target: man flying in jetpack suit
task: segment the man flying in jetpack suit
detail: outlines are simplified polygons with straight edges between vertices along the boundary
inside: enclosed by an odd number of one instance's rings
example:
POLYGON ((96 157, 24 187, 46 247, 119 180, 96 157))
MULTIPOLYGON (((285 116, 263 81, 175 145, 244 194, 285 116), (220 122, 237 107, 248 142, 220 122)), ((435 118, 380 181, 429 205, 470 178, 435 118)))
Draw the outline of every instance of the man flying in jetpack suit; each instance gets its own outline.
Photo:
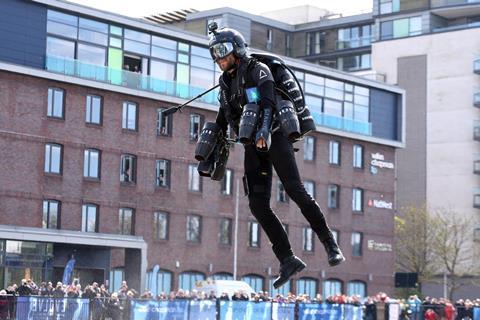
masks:
POLYGON ((212 58, 223 72, 219 79, 220 89, 220 106, 215 123, 207 123, 203 129, 197 145, 196 156, 197 160, 204 160, 211 156, 211 152, 202 152, 202 150, 212 150, 216 137, 225 137, 229 125, 245 148, 244 167, 245 173, 243 180, 251 211, 269 238, 273 251, 280 263, 279 274, 273 284, 276 289, 286 283, 292 275, 304 269, 306 265, 301 259, 295 256, 286 232, 277 216, 270 207, 270 202, 272 183, 272 167, 274 168, 288 195, 297 205, 326 250, 329 266, 335 266, 345 260, 317 203, 307 192, 302 184, 296 162, 292 143, 302 135, 301 127, 294 104, 277 93, 274 78, 269 68, 263 63, 247 54, 247 46, 243 37, 237 30, 226 28, 219 29, 214 22, 209 27, 211 35, 209 47, 212 58))

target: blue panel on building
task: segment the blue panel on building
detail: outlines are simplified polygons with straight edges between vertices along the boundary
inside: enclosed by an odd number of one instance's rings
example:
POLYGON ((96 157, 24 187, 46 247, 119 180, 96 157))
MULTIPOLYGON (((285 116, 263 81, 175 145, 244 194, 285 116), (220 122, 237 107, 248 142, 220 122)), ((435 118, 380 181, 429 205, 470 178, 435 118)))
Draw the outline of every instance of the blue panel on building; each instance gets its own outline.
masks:
POLYGON ((46 50, 46 30, 47 8, 41 5, 27 1, 19 0, 2 0, 2 10, 0 10, 0 39, 2 39, 0 46, 0 61, 24 65, 31 67, 43 69, 45 65, 44 58, 46 50))
POLYGON ((370 121, 372 124, 372 134, 374 137, 397 141, 400 141, 401 134, 400 136, 398 129, 400 125, 399 120, 400 120, 399 113, 398 95, 394 93, 371 88, 370 93, 370 106, 371 110, 370 117, 370 121))

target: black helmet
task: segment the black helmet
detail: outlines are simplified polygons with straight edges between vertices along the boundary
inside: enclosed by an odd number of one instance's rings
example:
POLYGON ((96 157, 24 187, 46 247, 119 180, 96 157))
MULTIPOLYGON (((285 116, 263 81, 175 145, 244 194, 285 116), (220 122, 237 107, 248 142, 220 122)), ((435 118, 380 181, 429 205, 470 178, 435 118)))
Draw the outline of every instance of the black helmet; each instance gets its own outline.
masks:
POLYGON ((237 31, 233 29, 227 28, 223 28, 217 31, 218 27, 216 23, 212 23, 209 27, 209 30, 212 35, 210 39, 209 46, 210 53, 213 60, 217 60, 218 58, 222 58, 233 52, 236 57, 241 58, 245 57, 247 52, 246 48, 247 45, 243 36, 237 31))

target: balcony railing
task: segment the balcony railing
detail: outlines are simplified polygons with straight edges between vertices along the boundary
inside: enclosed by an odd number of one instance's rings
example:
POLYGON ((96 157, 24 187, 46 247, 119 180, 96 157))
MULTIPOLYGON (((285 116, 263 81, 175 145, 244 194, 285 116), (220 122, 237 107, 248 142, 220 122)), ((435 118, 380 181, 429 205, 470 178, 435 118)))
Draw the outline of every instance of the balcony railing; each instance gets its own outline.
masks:
POLYGON ((480 141, 480 121, 478 120, 474 120, 473 136, 474 140, 479 141, 480 141))
POLYGON ((449 6, 461 5, 465 4, 480 3, 480 0, 431 0, 431 8, 435 8, 449 6))
MULTIPOLYGON (((97 65, 90 64, 62 57, 47 56, 45 68, 49 71, 53 72, 106 83, 119 86, 177 97, 187 99, 194 97, 204 91, 206 88, 198 88, 185 84, 163 80, 133 72, 97 65)), ((199 99, 200 101, 210 104, 218 104, 217 95, 218 97, 218 88, 199 99)))
POLYGON ((363 36, 365 37, 351 38, 353 39, 343 40, 337 40, 336 44, 337 50, 339 50, 355 48, 372 45, 371 44, 372 39, 373 37, 371 36, 363 36))
POLYGON ((352 132, 370 136, 372 135, 372 127, 371 123, 358 121, 335 116, 329 115, 322 113, 312 112, 312 115, 316 124, 322 126, 340 130, 348 132, 352 132))
POLYGON ((474 73, 479 74, 480 74, 480 58, 476 58, 474 61, 473 69, 474 73))
POLYGON ((474 188, 473 193, 473 207, 478 208, 480 208, 480 188, 474 188))

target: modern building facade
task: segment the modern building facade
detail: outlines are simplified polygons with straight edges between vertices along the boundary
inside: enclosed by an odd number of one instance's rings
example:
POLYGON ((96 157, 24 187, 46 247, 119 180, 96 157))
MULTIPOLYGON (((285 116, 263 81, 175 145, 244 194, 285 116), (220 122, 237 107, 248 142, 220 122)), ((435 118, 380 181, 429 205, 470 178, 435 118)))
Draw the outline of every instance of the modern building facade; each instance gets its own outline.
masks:
POLYGON ((242 278, 258 290, 266 290, 272 294, 289 292, 330 295, 341 292, 364 295, 393 290, 394 254, 392 250, 394 213, 396 198, 396 152, 405 145, 404 91, 396 87, 353 76, 303 61, 284 57, 301 83, 318 129, 298 144, 297 159, 306 187, 321 205, 349 262, 330 269, 323 249, 297 208, 290 200, 275 176, 271 203, 287 229, 295 252, 308 263, 307 269, 278 291, 271 288, 278 266, 267 240, 251 214, 238 182, 243 174, 242 145, 232 146, 227 173, 221 183, 199 178, 193 156, 196 140, 203 123, 214 120, 218 105, 216 92, 206 95, 172 116, 162 115, 165 108, 182 103, 214 85, 219 73, 209 55, 207 36, 55 0, 5 0, 0 3, 0 161, 4 174, 0 179, 0 279, 5 286, 28 276, 36 280, 60 280, 66 261, 73 254, 76 259, 74 276, 82 282, 108 282, 112 290, 124 279, 134 288, 156 288, 156 292, 192 288, 196 280, 242 278))

